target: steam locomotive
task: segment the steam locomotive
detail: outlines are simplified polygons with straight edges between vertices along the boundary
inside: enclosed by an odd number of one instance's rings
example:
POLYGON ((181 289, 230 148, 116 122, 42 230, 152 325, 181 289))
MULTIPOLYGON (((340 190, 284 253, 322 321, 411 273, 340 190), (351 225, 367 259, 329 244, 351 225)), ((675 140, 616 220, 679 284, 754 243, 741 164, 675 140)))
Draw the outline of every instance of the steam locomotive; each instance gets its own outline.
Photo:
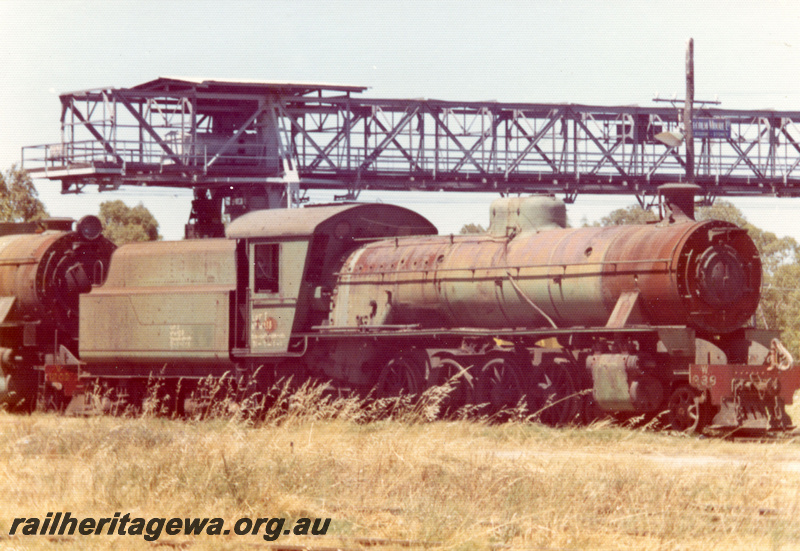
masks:
POLYGON ((340 204, 246 213, 228 225, 226 238, 130 244, 116 248, 100 234, 99 220, 89 216, 72 227, 49 227, 39 233, 5 225, 0 241, 0 397, 12 407, 28 410, 44 398, 78 399, 85 382, 102 381, 135 402, 143 397, 148 379, 156 375, 175 391, 177 410, 199 380, 235 372, 237 381, 255 380, 263 390, 282 377, 329 380, 334 386, 385 396, 421 393, 433 385, 450 384, 447 408, 481 403, 492 412, 522 406, 544 422, 557 425, 604 414, 619 416, 661 416, 676 430, 699 430, 708 425, 785 429, 792 423, 785 411, 800 383, 800 374, 774 332, 747 327, 759 303, 761 264, 757 250, 745 230, 721 220, 694 221, 692 186, 674 184, 662 187, 664 217, 655 224, 568 229, 564 202, 548 196, 504 197, 492 202, 489 230, 480 234, 439 236, 431 222, 410 210, 386 204, 340 204))

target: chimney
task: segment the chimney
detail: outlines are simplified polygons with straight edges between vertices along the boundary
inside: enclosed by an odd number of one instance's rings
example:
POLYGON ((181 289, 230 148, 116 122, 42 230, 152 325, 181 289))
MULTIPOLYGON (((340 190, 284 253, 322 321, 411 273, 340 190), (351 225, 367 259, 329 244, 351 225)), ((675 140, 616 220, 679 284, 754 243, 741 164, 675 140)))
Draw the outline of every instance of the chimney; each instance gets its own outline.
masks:
POLYGON ((687 221, 694 221, 694 197, 702 188, 694 184, 676 183, 670 183, 658 187, 661 205, 664 207, 663 219, 668 221, 669 223, 687 221))

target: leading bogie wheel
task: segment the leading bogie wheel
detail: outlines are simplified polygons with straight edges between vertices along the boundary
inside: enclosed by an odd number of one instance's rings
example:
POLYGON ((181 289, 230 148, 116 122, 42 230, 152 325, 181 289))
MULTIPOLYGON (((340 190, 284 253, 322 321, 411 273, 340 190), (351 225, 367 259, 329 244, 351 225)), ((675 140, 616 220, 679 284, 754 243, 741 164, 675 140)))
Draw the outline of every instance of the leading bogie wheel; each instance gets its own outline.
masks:
POLYGON ((674 390, 668 401, 667 418, 671 429, 689 434, 702 432, 711 420, 711 408, 702 394, 687 385, 682 385, 674 390))

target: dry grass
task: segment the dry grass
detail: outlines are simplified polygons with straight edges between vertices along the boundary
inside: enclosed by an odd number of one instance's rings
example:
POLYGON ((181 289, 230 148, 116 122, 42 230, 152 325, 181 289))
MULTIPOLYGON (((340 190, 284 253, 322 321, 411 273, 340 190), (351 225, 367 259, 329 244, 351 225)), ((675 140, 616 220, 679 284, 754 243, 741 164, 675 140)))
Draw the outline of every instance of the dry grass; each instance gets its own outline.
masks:
MULTIPOLYGON (((602 424, 576 429, 550 429, 537 424, 514 421, 497 425, 484 420, 423 422, 435 412, 435 399, 366 406, 357 399, 332 399, 316 388, 306 388, 293 400, 286 399, 256 423, 243 408, 224 402, 203 421, 166 419, 147 413, 136 418, 110 417, 70 418, 38 413, 30 416, 0 416, 0 546, 42 549, 53 542, 43 537, 6 537, 13 517, 43 517, 48 511, 69 511, 75 516, 109 517, 118 511, 144 517, 224 517, 229 524, 241 517, 332 517, 328 535, 319 539, 286 536, 275 542, 298 545, 359 547, 362 538, 429 542, 442 549, 487 549, 493 547, 563 549, 685 549, 693 548, 800 549, 800 445, 793 440, 776 443, 737 443, 625 429, 602 424)), ((160 541, 195 549, 239 548, 244 544, 267 546, 260 536, 161 536, 160 541)), ((61 540, 60 548, 153 547, 137 536, 77 536, 61 540)))

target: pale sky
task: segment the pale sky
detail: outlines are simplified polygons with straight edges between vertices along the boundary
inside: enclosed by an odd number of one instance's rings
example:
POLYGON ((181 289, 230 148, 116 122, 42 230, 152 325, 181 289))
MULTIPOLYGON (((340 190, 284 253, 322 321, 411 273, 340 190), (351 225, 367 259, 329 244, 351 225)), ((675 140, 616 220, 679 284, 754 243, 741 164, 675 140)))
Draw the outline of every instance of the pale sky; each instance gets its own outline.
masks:
MULTIPOLYGON (((651 105, 654 95, 683 97, 686 40, 694 37, 696 99, 720 99, 723 108, 800 110, 800 2, 591 1, 507 2, 336 0, 318 1, 76 1, 0 0, 0 65, 4 69, 0 87, 0 171, 20 161, 20 147, 60 141, 58 94, 87 88, 131 86, 163 76, 321 82, 369 86, 366 97, 570 103, 651 105)), ((43 180, 36 184, 51 213, 63 216, 96 212, 101 200, 122 199, 133 206, 141 201, 155 213, 167 238, 180 238, 189 211, 186 191, 136 190, 68 197, 58 195, 58 184, 43 180)), ((489 196, 438 194, 434 200, 414 201, 444 232, 457 231, 463 222, 486 222, 489 196), (460 216, 474 219, 453 219, 448 203, 453 201, 460 216)), ((792 214, 800 205, 797 199, 748 199, 734 201, 757 226, 800 240, 800 224, 792 214)), ((635 199, 623 197, 598 200, 583 197, 571 209, 571 223, 599 218, 614 208, 632 203, 635 199)), ((391 194, 368 198, 404 202, 404 198, 391 194)))

